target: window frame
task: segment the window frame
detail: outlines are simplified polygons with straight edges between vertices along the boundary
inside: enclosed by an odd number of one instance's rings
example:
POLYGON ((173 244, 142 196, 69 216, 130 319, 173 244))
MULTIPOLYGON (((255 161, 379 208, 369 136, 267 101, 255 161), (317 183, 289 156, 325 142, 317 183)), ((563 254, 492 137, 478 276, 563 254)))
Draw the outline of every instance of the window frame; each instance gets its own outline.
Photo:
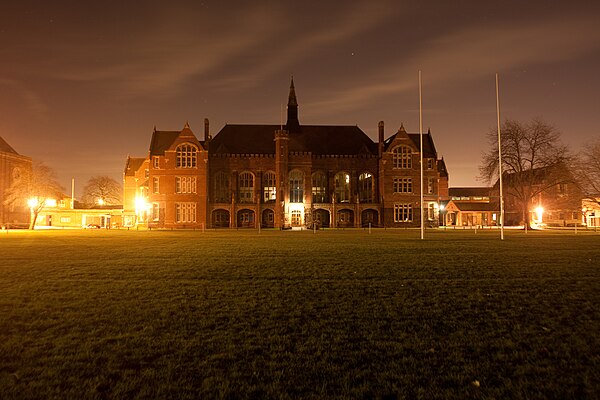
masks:
POLYGON ((183 143, 178 145, 176 149, 176 169, 188 169, 197 168, 197 162, 198 148, 190 143, 183 143))
POLYGON ((412 169, 412 157, 413 149, 406 145, 399 145, 392 150, 393 160, 393 169, 412 169))
POLYGON ((413 210, 412 203, 394 203, 394 223, 408 223, 413 222, 414 215, 413 214, 413 210))

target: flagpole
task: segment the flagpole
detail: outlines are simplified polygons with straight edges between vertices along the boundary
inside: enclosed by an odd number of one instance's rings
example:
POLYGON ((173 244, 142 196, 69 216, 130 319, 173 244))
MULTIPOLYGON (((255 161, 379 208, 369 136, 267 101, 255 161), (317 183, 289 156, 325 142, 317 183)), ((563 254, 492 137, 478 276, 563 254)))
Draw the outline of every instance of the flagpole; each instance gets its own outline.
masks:
POLYGON ((500 117, 499 94, 499 77, 497 72, 495 78, 496 84, 496 97, 497 119, 498 143, 499 169, 499 185, 500 207, 500 222, 501 240, 504 240, 504 217, 503 194, 502 169, 502 161, 501 138, 500 117))
POLYGON ((419 121, 420 143, 420 211, 421 239, 424 240, 424 196, 423 183, 424 179, 423 164, 423 144, 422 111, 422 74, 420 69, 419 71, 419 121))

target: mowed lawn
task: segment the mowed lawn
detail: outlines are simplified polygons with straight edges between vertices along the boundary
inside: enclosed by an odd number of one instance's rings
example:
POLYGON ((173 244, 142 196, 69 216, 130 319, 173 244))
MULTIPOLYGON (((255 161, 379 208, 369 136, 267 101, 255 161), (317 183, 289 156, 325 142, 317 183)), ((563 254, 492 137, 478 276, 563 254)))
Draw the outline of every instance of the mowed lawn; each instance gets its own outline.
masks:
POLYGON ((497 231, 426 231, 426 240, 420 241, 418 230, 292 232, 270 231, 96 231, 72 231, 0 232, 0 398, 55 398, 59 399, 148 398, 180 399, 185 398, 368 398, 591 399, 600 397, 600 234, 508 231, 502 242, 497 231))

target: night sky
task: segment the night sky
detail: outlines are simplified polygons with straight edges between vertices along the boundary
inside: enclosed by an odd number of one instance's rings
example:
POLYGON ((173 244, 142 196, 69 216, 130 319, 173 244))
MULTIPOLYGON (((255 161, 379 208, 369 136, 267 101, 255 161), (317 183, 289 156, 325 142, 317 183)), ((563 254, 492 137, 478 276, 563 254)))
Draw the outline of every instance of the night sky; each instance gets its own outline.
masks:
POLYGON ((395 133, 402 122, 409 132, 418 132, 418 70, 423 74, 423 130, 431 129, 439 154, 445 157, 452 187, 484 185, 477 177, 482 152, 488 147, 485 134, 496 126, 495 73, 500 73, 501 117, 526 121, 537 116, 555 125, 563 134, 563 140, 576 152, 590 139, 600 136, 600 6, 591 1, 518 1, 512 2, 452 1, 218 1, 199 2, 106 1, 4 2, 0 16, 0 135, 20 153, 42 161, 54 168, 67 191, 74 176, 78 193, 92 175, 109 175, 120 181, 127 155, 146 156, 154 125, 160 130, 180 130, 188 120, 197 137, 203 138, 203 119, 209 118, 213 135, 226 123, 279 123, 282 105, 287 101, 290 76, 294 75, 301 124, 358 125, 375 140, 378 120, 386 121, 386 137, 395 133))

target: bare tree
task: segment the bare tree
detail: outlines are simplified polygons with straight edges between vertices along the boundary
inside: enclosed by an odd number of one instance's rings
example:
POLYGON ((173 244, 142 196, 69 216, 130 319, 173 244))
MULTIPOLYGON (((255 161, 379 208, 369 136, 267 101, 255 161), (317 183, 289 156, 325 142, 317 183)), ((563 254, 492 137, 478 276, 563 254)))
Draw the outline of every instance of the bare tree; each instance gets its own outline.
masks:
POLYGON ((83 190, 83 197, 82 199, 84 203, 89 204, 114 205, 122 204, 122 185, 112 178, 107 176, 95 176, 89 179, 83 190))
MULTIPOLYGON (((513 197, 519 205, 523 221, 529 226, 529 212, 528 207, 532 199, 548 189, 561 183, 573 182, 572 178, 567 168, 571 160, 567 147, 560 142, 560 132, 553 126, 537 118, 526 124, 513 120, 506 120, 501 128, 502 163, 504 192, 508 195, 513 197)), ((497 131, 493 129, 487 134, 491 149, 484 154, 480 168, 480 177, 489 183, 497 181, 499 172, 498 141, 497 131)))
POLYGON ((31 171, 24 171, 18 178, 14 179, 11 185, 6 192, 5 204, 9 205, 13 204, 18 205, 22 205, 26 204, 30 207, 31 213, 31 217, 29 229, 34 229, 37 218, 39 214, 47 204, 47 200, 53 199, 57 199, 62 196, 64 189, 58 182, 54 170, 41 162, 37 161, 33 163, 31 171))
POLYGON ((584 149, 580 154, 578 158, 577 177, 580 185, 585 195, 592 197, 600 197, 600 138, 598 138, 587 144, 584 149))

